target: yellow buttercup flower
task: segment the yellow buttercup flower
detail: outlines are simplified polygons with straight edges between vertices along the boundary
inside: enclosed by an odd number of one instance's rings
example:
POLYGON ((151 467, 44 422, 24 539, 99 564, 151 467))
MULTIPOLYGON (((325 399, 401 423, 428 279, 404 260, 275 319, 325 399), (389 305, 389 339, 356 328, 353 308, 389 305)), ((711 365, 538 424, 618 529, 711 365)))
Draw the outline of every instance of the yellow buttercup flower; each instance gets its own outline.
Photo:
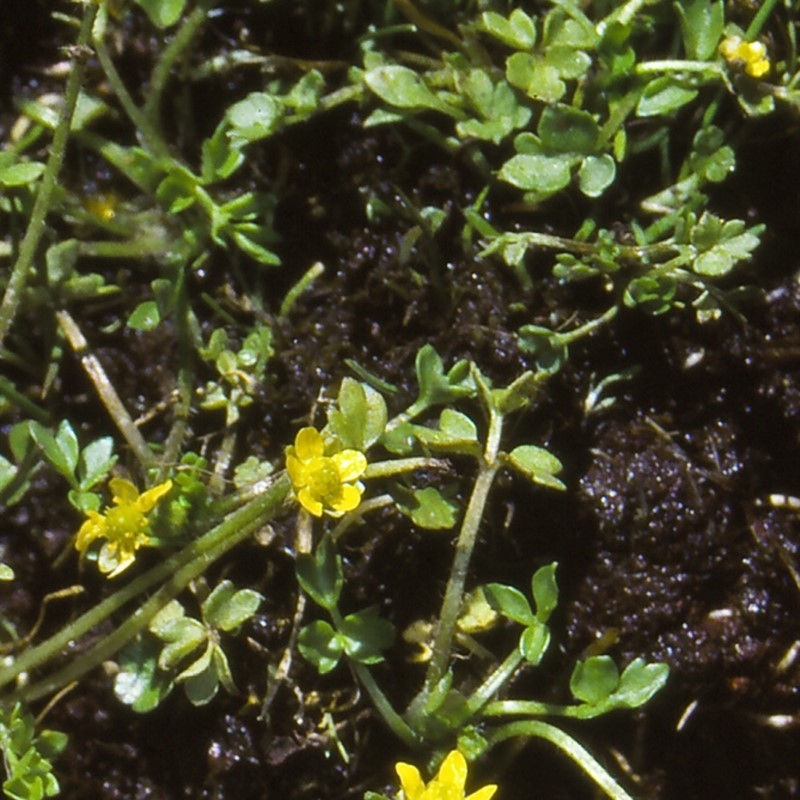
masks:
POLYGON ((719 44, 719 51, 728 63, 743 69, 745 73, 755 78, 761 78, 769 73, 771 66, 764 43, 758 41, 754 42, 748 42, 743 40, 738 36, 733 35, 726 38, 719 44))
POLYGON ((88 518, 79 529, 75 544, 76 549, 83 555, 96 540, 105 539, 98 554, 98 568, 110 578, 118 575, 133 563, 137 549, 150 543, 149 522, 146 516, 171 489, 172 481, 168 480, 140 494, 137 489, 130 481, 120 478, 114 478, 108 481, 114 505, 101 514, 96 511, 87 511, 88 518))
POLYGON ((359 504, 365 487, 358 480, 366 470, 367 460, 363 453, 357 450, 347 449, 327 455, 325 441, 319 431, 312 427, 305 427, 298 432, 293 446, 289 446, 286 451, 286 466, 298 501, 303 508, 316 517, 320 517, 324 511, 334 517, 355 509, 359 504))
POLYGON ((465 757, 457 750, 450 752, 443 762, 436 777, 426 784, 422 780, 419 770, 412 765, 400 762, 396 764, 396 771, 400 780, 402 791, 402 800, 490 800, 497 790, 497 785, 488 785, 467 796, 464 789, 467 776, 467 763, 465 757))

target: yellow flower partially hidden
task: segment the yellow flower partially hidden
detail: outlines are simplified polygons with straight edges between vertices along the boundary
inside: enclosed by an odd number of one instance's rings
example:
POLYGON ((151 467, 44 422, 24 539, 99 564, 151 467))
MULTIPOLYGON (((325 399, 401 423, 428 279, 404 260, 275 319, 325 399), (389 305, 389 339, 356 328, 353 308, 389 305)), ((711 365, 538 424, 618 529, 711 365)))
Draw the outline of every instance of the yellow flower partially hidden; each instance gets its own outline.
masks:
POLYGON ((83 555, 96 540, 105 539, 98 554, 98 568, 110 578, 119 574, 133 563, 137 549, 150 543, 149 522, 146 516, 171 489, 172 481, 168 480, 140 494, 132 483, 122 478, 114 478, 108 481, 114 505, 101 514, 96 511, 87 511, 88 518, 79 529, 75 544, 76 549, 83 555))
POLYGON ((286 466, 298 501, 303 508, 316 517, 320 517, 324 511, 330 515, 337 517, 356 508, 360 502, 364 487, 358 480, 366 471, 367 459, 361 451, 349 449, 326 455, 325 441, 319 431, 312 427, 305 427, 298 432, 293 446, 289 446, 286 451, 286 466))
POLYGON ((464 789, 467 776, 467 763, 465 757, 457 750, 450 752, 443 762, 436 777, 426 784, 422 780, 419 770, 410 764, 399 762, 395 768, 401 783, 403 800, 490 800, 497 790, 497 785, 488 785, 467 796, 464 789))
POLYGON ((761 78, 769 73, 771 66, 767 53, 767 47, 761 42, 748 42, 743 40, 738 36, 733 35, 724 39, 719 46, 719 51, 729 64, 743 69, 745 73, 755 78, 761 78))

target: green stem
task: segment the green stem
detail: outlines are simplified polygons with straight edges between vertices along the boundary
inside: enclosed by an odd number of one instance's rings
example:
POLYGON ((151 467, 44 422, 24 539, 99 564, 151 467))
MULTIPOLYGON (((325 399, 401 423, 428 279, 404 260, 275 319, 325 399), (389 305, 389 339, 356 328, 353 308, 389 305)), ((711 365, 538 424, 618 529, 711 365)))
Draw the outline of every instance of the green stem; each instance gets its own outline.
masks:
POLYGON ((278 512, 290 489, 289 477, 283 473, 265 492, 221 522, 205 534, 145 573, 39 645, 26 651, 10 665, 0 670, 0 687, 7 685, 22 674, 38 668, 59 657, 68 646, 108 619, 135 598, 164 580, 163 585, 110 634, 55 673, 32 684, 22 687, 12 694, 15 699, 31 701, 51 693, 77 679, 112 656, 146 626, 159 610, 219 558, 262 526, 278 512))
POLYGON ((569 344, 587 335, 609 323, 615 318, 619 311, 619 305, 614 305, 600 316, 587 322, 571 331, 557 334, 559 341, 564 344, 569 344))
POLYGON ((369 695, 375 707, 385 722, 395 735, 408 746, 417 748, 421 742, 412 729, 397 712, 388 700, 371 673, 366 666, 351 660, 350 666, 359 681, 369 695))
POLYGON ((166 440, 161 465, 160 474, 164 476, 170 464, 177 462, 188 428, 188 421, 191 410, 193 394, 193 350, 191 344, 192 319, 186 284, 186 263, 182 262, 179 268, 174 288, 175 306, 174 316, 178 346, 177 400, 174 410, 174 420, 166 440))
POLYGON ((303 293, 312 285, 314 281, 324 273, 325 267, 321 262, 317 262, 312 265, 294 285, 289 289, 280 305, 278 317, 279 320, 285 319, 300 296, 303 293))
POLYGON ((496 668, 484 681, 481 685, 470 697, 467 703, 464 715, 465 720, 471 720, 508 681, 524 661, 524 657, 517 647, 496 668))
POLYGON ((587 704, 568 706, 552 704, 537 701, 519 700, 502 700, 489 703, 483 711, 483 716, 488 717, 517 716, 545 716, 549 717, 556 716, 566 718, 587 720, 599 716, 609 710, 607 706, 598 705, 594 706, 587 704))
POLYGON ((3 376, 0 376, 0 397, 4 397, 21 410, 41 424, 46 425, 50 424, 50 417, 49 413, 33 402, 25 395, 18 391, 12 382, 3 376))
POLYGON ((443 459, 424 457, 409 457, 411 458, 396 459, 385 461, 369 463, 363 478, 368 479, 382 478, 400 474, 420 469, 443 469, 447 467, 447 462, 443 459))
MULTIPOLYGON (((759 9, 753 18, 745 33, 745 37, 747 41, 753 41, 760 33, 767 19, 777 4, 778 0, 765 0, 760 5, 759 9)), ((794 21, 790 21, 790 26, 794 25, 794 21)))
POLYGON ((657 59, 636 64, 635 71, 636 75, 645 75, 670 72, 681 73, 698 73, 706 76, 708 80, 722 79, 727 82, 727 77, 723 67, 719 64, 712 62, 676 59, 657 59))
MULTIPOLYGON (((419 740, 412 729, 396 711, 366 666, 348 657, 348 663, 358 680, 370 696, 375 707, 390 729, 406 744, 410 746, 419 746, 419 740)), ((329 610, 336 631, 341 631, 344 624, 342 615, 335 606, 329 610)))
POLYGON ((557 747, 583 770, 606 795, 614 800, 634 800, 631 796, 619 785, 599 762, 584 748, 570 736, 562 730, 545 722, 529 720, 506 724, 495 731, 489 738, 490 747, 509 738, 521 736, 533 736, 544 739, 557 747))
MULTIPOLYGON (((66 86, 63 106, 58 124, 55 130, 48 160, 42 177, 26 231, 20 246, 19 255, 10 276, 0 307, 0 350, 9 331, 19 305, 38 246, 45 229, 45 221, 61 167, 70 131, 71 121, 80 91, 84 68, 83 63, 77 58, 72 61, 72 67, 66 86)), ((89 44, 98 6, 87 2, 77 43, 79 52, 89 44)))
POLYGON ((165 239, 142 237, 140 233, 138 238, 125 241, 106 241, 80 242, 77 247, 78 255, 82 257, 92 257, 116 259, 126 258, 137 259, 161 255, 172 250, 172 243, 165 239))
POLYGON ((187 50, 207 19, 209 9, 213 6, 214 0, 200 0, 197 5, 182 22, 180 27, 162 53, 152 72, 148 95, 143 108, 143 113, 155 130, 159 129, 159 110, 162 98, 167 85, 175 70, 175 65, 187 50))
POLYGON ((105 33, 106 11, 103 5, 94 30, 92 39, 99 61, 109 83, 121 106, 142 137, 150 152, 159 157, 169 157, 169 149, 154 126, 132 99, 113 62, 104 40, 105 33))
POLYGON ((500 465, 492 458, 489 464, 482 464, 474 485, 459 535, 456 550, 441 609, 433 645, 433 654, 427 670, 424 690, 428 695, 437 686, 447 671, 458 617, 463 599, 466 580, 471 559, 491 486, 500 465))

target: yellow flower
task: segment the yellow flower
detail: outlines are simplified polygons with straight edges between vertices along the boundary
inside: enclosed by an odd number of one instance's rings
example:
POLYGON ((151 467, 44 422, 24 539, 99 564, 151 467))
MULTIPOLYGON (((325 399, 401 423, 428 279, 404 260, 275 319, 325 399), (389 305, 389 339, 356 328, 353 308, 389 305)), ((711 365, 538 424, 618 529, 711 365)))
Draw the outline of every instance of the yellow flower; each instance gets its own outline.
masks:
POLYGON ((98 568, 110 578, 119 574, 133 563, 138 548, 149 545, 149 523, 146 516, 171 489, 173 483, 168 480, 140 494, 132 483, 122 478, 114 478, 109 481, 114 506, 109 508, 102 514, 96 511, 87 511, 88 518, 79 529, 75 544, 76 549, 83 554, 97 539, 105 539, 98 556, 98 568))
POLYGON ((738 36, 733 35, 726 38, 719 44, 719 51, 730 65, 743 69, 745 73, 755 78, 761 78, 769 73, 771 66, 767 53, 766 46, 761 42, 750 42, 744 41, 738 36))
POLYGON ((338 516, 359 506, 364 487, 358 480, 366 470, 367 460, 362 452, 350 448, 325 456, 325 442, 321 434, 314 427, 305 427, 298 432, 293 446, 289 446, 286 451, 286 465, 297 498, 302 507, 316 517, 321 517, 323 510, 332 516, 338 516))
POLYGON ((422 780, 419 771, 416 767, 402 762, 395 765, 401 783, 403 800, 490 800, 497 790, 497 785, 488 785, 466 797, 464 788, 467 776, 467 763, 465 757, 457 750, 450 752, 443 762, 436 777, 426 785, 422 780))

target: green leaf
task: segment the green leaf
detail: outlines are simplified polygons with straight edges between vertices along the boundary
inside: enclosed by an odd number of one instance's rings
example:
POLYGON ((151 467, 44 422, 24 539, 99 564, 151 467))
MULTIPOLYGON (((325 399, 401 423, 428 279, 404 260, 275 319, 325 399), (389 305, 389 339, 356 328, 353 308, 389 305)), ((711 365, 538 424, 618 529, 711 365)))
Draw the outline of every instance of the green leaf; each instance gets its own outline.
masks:
POLYGON ((608 154, 590 155, 584 159, 578 172, 579 187, 582 193, 588 197, 595 198, 601 196, 606 189, 613 183, 616 176, 616 164, 613 158, 608 154))
POLYGON ((669 75, 656 78, 648 83, 644 89, 637 105, 637 116, 642 117, 668 115, 693 101, 699 95, 697 90, 686 86, 669 75))
POLYGON ((344 580, 341 559, 330 539, 326 537, 318 545, 315 556, 304 554, 297 555, 296 570, 298 580, 302 588, 317 604, 329 610, 334 609, 338 602, 344 580))
POLYGON ((79 445, 76 434, 68 421, 64 419, 53 436, 44 426, 36 422, 30 422, 30 429, 31 437, 44 454, 47 459, 70 483, 75 488, 79 488, 74 473, 78 463, 79 451, 79 445))
POLYGON ((298 648, 301 654, 318 669, 321 674, 325 674, 333 670, 338 663, 344 650, 343 644, 336 632, 328 622, 319 620, 301 629, 298 639, 298 648))
POLYGON ((337 400, 338 408, 329 412, 328 427, 331 433, 341 442, 343 447, 355 449, 364 452, 381 437, 384 431, 387 420, 386 404, 382 396, 369 386, 346 376, 342 382, 337 400))
POLYGON ((279 99, 269 93, 261 92, 252 92, 244 99, 231 106, 225 115, 231 127, 228 135, 235 144, 251 143, 271 136, 280 126, 283 114, 283 105, 279 99))
POLYGON ((212 656, 212 665, 222 687, 230 694, 236 694, 238 690, 233 680, 228 659, 223 650, 219 646, 215 646, 212 656))
POLYGON ((512 11, 508 19, 495 12, 485 12, 481 15, 480 22, 481 30, 496 38, 511 47, 520 50, 531 50, 536 42, 536 28, 534 20, 521 9, 517 8, 512 11))
POLYGON ((218 630, 229 632, 236 630, 245 622, 253 617, 264 598, 259 593, 249 589, 236 590, 234 584, 228 580, 222 580, 203 602, 201 608, 204 620, 210 625, 218 630))
POLYGON ((532 109, 519 103, 514 92, 508 83, 501 81, 493 85, 490 77, 482 70, 472 69, 462 83, 462 90, 467 98, 478 111, 481 119, 473 118, 457 122, 456 131, 461 139, 474 138, 492 141, 498 145, 515 130, 526 126, 532 115, 532 109))
POLYGON ((536 365, 539 370, 547 374, 553 374, 561 369, 568 357, 568 347, 558 333, 544 327, 532 325, 524 325, 518 330, 519 345, 521 352, 534 356, 536 365))
POLYGON ((178 214, 194 205, 197 200, 197 178, 186 171, 181 171, 166 176, 159 185, 156 191, 156 198, 166 211, 170 214, 178 214))
POLYGON ((572 168, 578 161, 577 157, 567 154, 546 155, 542 154, 519 154, 512 157, 504 163, 498 173, 499 178, 525 191, 532 191, 547 196, 554 194, 570 184, 572 168))
POLYGON ((395 631, 391 623, 379 616, 379 608, 375 605, 361 611, 348 615, 343 619, 339 632, 339 637, 347 655, 360 663, 373 664, 382 662, 384 658, 382 651, 390 647, 394 639, 395 631))
POLYGON ((475 395, 476 388, 471 375, 468 362, 464 359, 458 362, 445 374, 442 360, 432 345, 425 345, 418 351, 416 359, 416 370, 419 387, 419 396, 413 405, 423 408, 435 405, 449 403, 464 397, 471 397, 475 395))
POLYGON ((527 477, 534 483, 554 489, 563 490, 567 487, 555 476, 563 468, 560 460, 543 448, 533 445, 520 445, 505 456, 504 461, 527 477))
POLYGON ((161 29, 169 27, 177 23, 184 11, 187 0, 134 0, 146 12, 152 23, 161 29))
POLYGON ((14 579, 15 575, 14 570, 8 565, 4 563, 0 562, 0 581, 10 581, 14 579))
POLYGON ((413 504, 405 504, 398 501, 397 506, 400 511, 410 517, 417 526, 430 530, 442 530, 451 529, 456 523, 458 516, 458 506, 445 498, 439 490, 434 487, 427 487, 423 489, 414 489, 413 494, 413 504))
POLYGON ((114 441, 111 437, 102 437, 90 443, 81 451, 78 470, 78 474, 80 478, 80 490, 85 491, 90 490, 109 475, 111 469, 116 462, 117 458, 113 453, 114 441))
POLYGON ((467 415, 450 408, 446 408, 442 411, 439 423, 439 430, 416 425, 412 428, 415 437, 423 446, 437 452, 465 454, 477 454, 481 452, 476 425, 467 415))
POLYGON ((492 390, 492 405, 499 413, 506 415, 527 408, 539 395, 543 381, 547 377, 538 372, 527 370, 506 387, 492 390))
POLYGON ((675 299, 677 291, 677 282, 673 277, 667 274, 660 275, 645 275, 631 280, 625 290, 623 297, 624 304, 628 307, 637 307, 650 314, 657 315, 665 313, 675 305, 675 299))
POLYGON ((576 663, 570 681, 570 690, 575 698, 590 705, 597 705, 607 700, 620 684, 620 677, 616 665, 611 657, 601 654, 576 663))
POLYGON ((260 264, 264 266, 279 266, 281 262, 280 257, 271 250, 266 247, 258 240, 261 230, 258 226, 254 226, 236 225, 232 233, 232 238, 235 243, 241 250, 260 264))
POLYGON ((204 665, 203 669, 187 677, 183 683, 184 691, 191 704, 196 707, 207 705, 216 696, 219 686, 219 676, 214 664, 210 662, 204 665))
POLYGON ((558 600, 558 588, 556 579, 557 561, 536 570, 532 578, 532 594, 536 609, 536 617, 539 622, 546 623, 557 606, 558 600))
POLYGON ((18 468, 4 457, 0 455, 0 491, 10 484, 18 474, 18 468))
POLYGON ((506 78, 511 85, 525 92, 534 99, 544 102, 555 102, 561 99, 566 91, 566 84, 561 80, 558 70, 553 66, 544 62, 541 58, 527 53, 518 52, 511 55, 506 61, 506 78))
POLYGON ((181 617, 162 627, 156 635, 167 643, 163 648, 158 659, 158 666, 163 670, 168 671, 175 668, 186 658, 208 641, 208 633, 204 626, 197 620, 187 617, 181 617))
MULTIPOLYGON (((201 675, 207 671, 212 665, 213 654, 215 649, 215 644, 207 638, 205 647, 201 655, 193 661, 175 677, 175 682, 177 683, 186 681, 201 675)), ((159 660, 159 666, 163 668, 162 661, 162 657, 159 660)), ((176 662, 170 665, 175 666, 176 662)))
POLYGON ((155 709, 170 692, 174 684, 166 673, 158 671, 157 664, 159 649, 158 643, 150 637, 142 637, 123 649, 119 657, 119 669, 114 681, 114 693, 119 700, 139 713, 145 713, 155 709))
POLYGON ((591 67, 592 59, 588 54, 571 46, 556 46, 546 48, 544 62, 547 67, 554 69, 560 78, 567 80, 576 80, 583 77, 591 67))
POLYGON ((537 133, 544 148, 553 153, 569 153, 590 154, 595 150, 600 133, 598 124, 592 115, 574 107, 561 104, 555 104, 544 109, 540 118, 537 133))
POLYGON ((454 109, 434 94, 428 87, 423 80, 414 70, 398 65, 381 65, 367 71, 364 76, 364 82, 372 92, 389 104, 398 108, 413 110, 431 109, 450 114, 454 113, 454 109))
POLYGON ((29 185, 38 179, 43 173, 45 168, 44 164, 36 162, 23 162, 0 168, 0 185, 8 188, 29 185))
POLYGON ((703 61, 710 59, 714 56, 723 33, 725 22, 725 12, 723 0, 682 0, 682 2, 674 2, 673 7, 680 20, 684 47, 688 59, 703 61))
POLYGON ((715 126, 709 125, 698 131, 694 138, 689 164, 693 172, 700 177, 711 182, 720 183, 735 169, 735 154, 732 148, 725 144, 725 135, 722 130, 715 126))
POLYGON ((644 704, 658 691, 665 685, 669 675, 669 668, 667 664, 659 663, 648 664, 642 658, 637 658, 626 667, 620 678, 618 687, 611 697, 616 707, 636 708, 644 704))
POLYGON ((245 157, 243 151, 244 142, 240 139, 233 141, 229 135, 230 125, 227 119, 223 119, 212 135, 203 142, 201 157, 201 173, 204 184, 210 184, 218 180, 224 180, 231 176, 244 162, 245 157))
POLYGON ((161 318, 158 306, 155 301, 146 301, 139 304, 130 315, 127 322, 127 326, 133 330, 142 331, 150 331, 155 329, 161 322, 161 318))
POLYGON ((546 625, 536 622, 532 625, 525 628, 520 637, 519 648, 521 653, 529 664, 537 666, 541 661, 549 645, 551 637, 549 629, 546 625))
POLYGON ((486 599, 490 606, 507 618, 526 626, 533 625, 537 620, 525 595, 514 587, 498 583, 491 583, 483 587, 486 599))
POLYGON ((13 426, 8 433, 8 441, 11 452, 17 464, 22 463, 27 457, 33 445, 29 422, 20 422, 13 426))

